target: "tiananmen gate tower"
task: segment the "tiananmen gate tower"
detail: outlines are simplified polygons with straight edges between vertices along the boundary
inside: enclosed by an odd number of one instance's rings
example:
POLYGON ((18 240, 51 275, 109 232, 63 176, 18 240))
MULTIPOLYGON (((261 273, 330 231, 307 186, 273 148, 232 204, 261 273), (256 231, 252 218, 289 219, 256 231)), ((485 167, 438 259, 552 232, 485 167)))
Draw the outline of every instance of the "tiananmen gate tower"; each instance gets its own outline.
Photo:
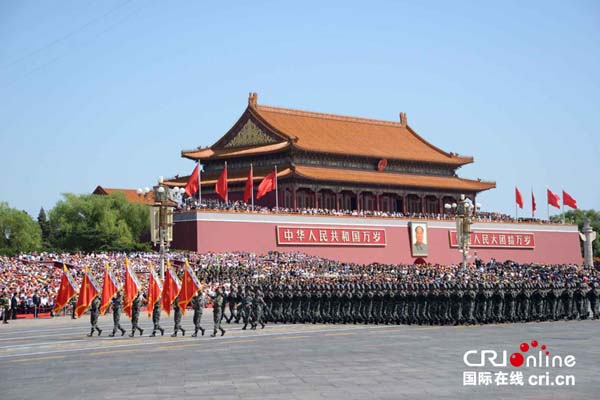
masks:
MULTIPOLYGON (((228 202, 241 201, 252 164, 254 191, 263 179, 277 168, 277 189, 254 202, 256 206, 281 208, 276 212, 231 211, 203 208, 178 210, 175 215, 173 248, 202 252, 242 251, 262 254, 272 250, 295 251, 348 262, 412 263, 419 257, 430 263, 452 264, 461 261, 456 242, 456 226, 453 218, 440 218, 446 211, 443 205, 454 203, 463 195, 475 203, 478 193, 497 187, 494 182, 458 177, 457 170, 462 166, 473 162, 474 158, 447 152, 426 141, 408 123, 404 112, 396 122, 344 116, 259 105, 257 93, 250 93, 247 106, 232 128, 211 146, 182 151, 181 156, 202 164, 201 183, 202 199, 221 200, 214 187, 227 164, 228 202), (311 210, 351 210, 351 215, 326 215, 335 213, 301 212, 311 210)), ((477 253, 478 258, 547 263, 581 263, 578 226, 570 225, 514 222, 474 221, 471 237, 471 254, 477 253)), ((185 187, 189 175, 166 181, 167 185, 185 187)))
MULTIPOLYGON (((408 125, 406 114, 400 113, 400 122, 392 122, 303 111, 259 105, 256 93, 250 93, 247 108, 232 128, 211 147, 182 151, 182 157, 201 162, 204 167, 202 196, 214 197, 214 185, 227 160, 229 179, 229 200, 241 200, 250 165, 254 167, 254 179, 258 182, 278 166, 279 206, 287 208, 314 208, 360 210, 411 213, 443 213, 443 204, 455 201, 461 193, 475 201, 476 193, 496 187, 495 183, 459 178, 455 171, 462 166, 473 162, 473 158, 446 152, 427 142, 408 125)), ((274 193, 258 201, 256 205, 275 206, 274 193)), ((188 180, 184 177, 175 182, 183 184, 188 180)))

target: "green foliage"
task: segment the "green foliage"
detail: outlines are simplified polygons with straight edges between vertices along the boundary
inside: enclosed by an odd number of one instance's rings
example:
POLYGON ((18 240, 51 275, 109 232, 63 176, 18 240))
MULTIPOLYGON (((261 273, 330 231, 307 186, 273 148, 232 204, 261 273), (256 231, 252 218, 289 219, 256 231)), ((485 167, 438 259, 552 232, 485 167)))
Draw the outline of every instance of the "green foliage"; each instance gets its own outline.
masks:
POLYGON ((42 250, 42 239, 41 230, 38 224, 25 211, 21 211, 10 207, 7 203, 0 203, 0 254, 7 255, 14 255, 23 252, 30 252, 42 250))
POLYGON ((130 203, 121 192, 107 196, 97 195, 84 195, 64 194, 64 199, 58 202, 49 214, 50 230, 50 241, 53 247, 61 250, 90 252, 99 251, 123 251, 144 250, 149 248, 148 244, 140 243, 141 238, 149 234, 149 211, 147 206, 135 203, 130 203))
POLYGON ((40 227, 41 231, 43 248, 49 250, 50 246, 49 238, 50 240, 50 224, 45 211, 42 206, 38 215, 38 223, 40 227))
MULTIPOLYGON (((588 219, 593 230, 597 232, 598 237, 593 243, 593 253, 594 257, 600 257, 600 212, 593 210, 580 210, 578 209, 565 212, 564 215, 565 222, 570 223, 577 224, 581 232, 584 220, 588 219)), ((551 221, 558 222, 562 221, 562 214, 555 216, 551 216, 551 221)))

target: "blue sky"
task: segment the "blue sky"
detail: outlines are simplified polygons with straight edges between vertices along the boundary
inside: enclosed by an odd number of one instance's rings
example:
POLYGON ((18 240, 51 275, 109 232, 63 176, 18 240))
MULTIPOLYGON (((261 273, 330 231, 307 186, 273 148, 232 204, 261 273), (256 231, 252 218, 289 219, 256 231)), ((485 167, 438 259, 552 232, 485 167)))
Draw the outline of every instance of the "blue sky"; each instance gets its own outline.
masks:
POLYGON ((530 213, 529 192, 533 186, 538 202, 538 216, 546 216, 545 187, 560 192, 563 188, 578 200, 580 207, 600 209, 599 159, 600 149, 600 1, 405 2, 397 1, 292 2, 264 1, 227 2, 114 0, 66 1, 0 1, 0 143, 4 168, 0 200, 36 216, 40 206, 51 208, 64 192, 89 193, 97 186, 130 188, 152 185, 160 175, 188 174, 193 168, 191 161, 180 159, 180 150, 212 144, 233 125, 245 108, 249 91, 257 91, 261 104, 398 121, 398 112, 407 112, 409 124, 427 140, 446 150, 474 156, 476 162, 459 170, 460 176, 497 181, 497 188, 479 196, 484 209, 514 213, 514 185, 519 186, 527 201, 522 215, 530 213))

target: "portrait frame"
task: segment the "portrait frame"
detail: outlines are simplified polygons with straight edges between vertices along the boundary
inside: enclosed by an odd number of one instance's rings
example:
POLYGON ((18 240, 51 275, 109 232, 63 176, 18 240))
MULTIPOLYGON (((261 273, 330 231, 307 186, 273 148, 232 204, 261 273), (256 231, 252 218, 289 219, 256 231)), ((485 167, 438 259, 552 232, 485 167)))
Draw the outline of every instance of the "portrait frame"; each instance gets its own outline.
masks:
POLYGON ((428 245, 429 247, 427 223, 425 222, 410 222, 410 235, 411 253, 413 257, 428 257, 428 245))

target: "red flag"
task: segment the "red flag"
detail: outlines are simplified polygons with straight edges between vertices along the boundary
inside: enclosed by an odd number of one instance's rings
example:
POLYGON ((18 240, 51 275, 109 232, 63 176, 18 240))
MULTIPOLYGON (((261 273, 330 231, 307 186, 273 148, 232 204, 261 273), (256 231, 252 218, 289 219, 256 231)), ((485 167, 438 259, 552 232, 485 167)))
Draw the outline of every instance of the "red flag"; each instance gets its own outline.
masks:
POLYGON ((163 286, 163 290, 161 300, 161 305, 163 310, 170 316, 170 312, 172 307, 172 303, 179 293, 180 289, 180 285, 179 280, 176 275, 174 271, 170 268, 170 264, 168 261, 167 265, 167 269, 165 275, 165 280, 163 286))
POLYGON ((537 208, 536 206, 536 202, 535 197, 533 192, 533 190, 531 194, 532 198, 532 219, 534 216, 535 212, 537 208))
POLYGON ((547 200, 548 204, 553 206, 557 208, 560 208, 560 204, 559 203, 560 201, 560 197, 552 192, 550 189, 547 189, 547 200))
POLYGON ((100 289, 93 276, 89 272, 87 265, 84 270, 84 274, 77 301, 75 311, 78 318, 84 313, 96 296, 100 293, 100 289))
POLYGON ((158 300, 161 295, 162 289, 162 284, 160 280, 156 275, 154 269, 150 263, 149 269, 150 269, 148 292, 148 305, 147 307, 148 317, 151 317, 154 305, 158 300))
POLYGON ((518 188, 516 186, 515 189, 515 200, 517 205, 522 209, 523 207, 523 199, 521 194, 518 188))
POLYGON ((135 298, 138 294, 140 290, 141 286, 139 282, 135 273, 131 267, 129 260, 126 257, 126 268, 124 288, 123 305, 123 310, 131 319, 132 307, 132 303, 135 298))
POLYGON ((108 264, 106 264, 103 282, 102 293, 100 312, 101 315, 105 314, 107 310, 111 303, 112 299, 119 289, 120 285, 113 273, 108 264))
POLYGON ((227 173, 227 165, 226 163, 223 171, 219 177, 215 186, 215 189, 216 193, 220 195, 223 200, 227 201, 228 190, 227 173))
POLYGON ((76 283, 71 274, 64 263, 63 265, 63 274, 61 278, 61 283, 55 300, 54 311, 55 314, 58 314, 64 307, 77 293, 77 287, 76 283))
POLYGON ((185 187, 185 191, 188 196, 191 197, 199 190, 198 163, 191 174, 185 187))
POLYGON ((273 190, 275 190, 277 183, 277 178, 275 172, 271 172, 273 173, 268 174, 261 182, 258 187, 257 194, 256 198, 259 199, 265 195, 267 193, 273 190))
POLYGON ((184 270, 184 274, 181 289, 179 295, 179 300, 178 304, 183 314, 185 314, 186 307, 193 297, 200 289, 201 285, 187 261, 186 260, 184 270))
POLYGON ((563 190, 562 192, 563 198, 563 205, 568 206, 574 209, 575 209, 579 208, 577 206, 576 200, 563 190))
POLYGON ((244 196, 244 202, 248 203, 246 202, 251 198, 253 189, 253 173, 252 164, 251 166, 247 180, 245 187, 244 196))

